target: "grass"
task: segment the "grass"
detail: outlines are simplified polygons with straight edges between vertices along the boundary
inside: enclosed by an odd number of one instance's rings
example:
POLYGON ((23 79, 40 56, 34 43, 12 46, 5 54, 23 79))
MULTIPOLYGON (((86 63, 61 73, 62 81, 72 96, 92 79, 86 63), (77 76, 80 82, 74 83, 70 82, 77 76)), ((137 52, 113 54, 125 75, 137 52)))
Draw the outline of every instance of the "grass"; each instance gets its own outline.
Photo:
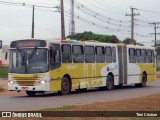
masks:
POLYGON ((55 108, 50 108, 38 110, 39 111, 66 111, 70 109, 71 107, 72 106, 65 105, 64 106, 55 108))
MULTIPOLYGON (((151 111, 155 112, 160 110, 160 94, 155 94, 157 95, 153 95, 142 97, 127 99, 118 101, 104 102, 97 102, 89 104, 83 105, 78 105, 66 106, 66 105, 61 107, 55 108, 50 108, 38 110, 39 111, 41 112, 46 111, 53 111, 58 112, 58 111, 62 112, 67 111, 79 111, 79 115, 80 113, 80 111, 85 111, 87 115, 87 113, 86 111, 122 111, 151 111)), ((81 120, 86 119, 84 120, 89 120, 93 119, 94 120, 159 120, 160 118, 158 117, 105 117, 99 117, 101 118, 95 117, 56 117, 58 118, 54 118, 54 120, 81 120)), ((55 113, 53 112, 53 114, 57 114, 55 113)), ((48 119, 46 118, 46 120, 50 120, 48 119)), ((127 112, 126 114, 128 114, 127 112)))
POLYGON ((7 78, 8 76, 8 67, 0 67, 0 78, 7 78))
POLYGON ((4 90, 1 86, 0 88, 0 92, 2 92, 4 90))

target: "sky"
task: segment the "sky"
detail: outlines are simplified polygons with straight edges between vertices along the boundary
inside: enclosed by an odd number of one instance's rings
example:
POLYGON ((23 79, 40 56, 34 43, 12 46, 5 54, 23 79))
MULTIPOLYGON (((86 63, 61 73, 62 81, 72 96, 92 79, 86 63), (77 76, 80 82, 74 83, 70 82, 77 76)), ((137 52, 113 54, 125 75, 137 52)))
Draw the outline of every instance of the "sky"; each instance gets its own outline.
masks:
MULTIPOLYGON (((134 11, 135 14, 141 14, 136 16, 135 17, 135 33, 134 37, 137 42, 145 44, 147 46, 153 45, 154 35, 148 34, 154 32, 154 26, 148 23, 156 22, 160 22, 160 6, 159 8, 160 0, 75 0, 75 33, 81 33, 85 31, 91 31, 98 34, 115 35, 121 40, 131 36, 130 34, 131 28, 131 16, 126 16, 126 14, 131 14, 131 10, 130 7, 136 8, 134 11)), ((60 0, 0 0, 0 40, 2 40, 4 45, 9 45, 11 41, 16 40, 22 39, 31 38, 32 13, 32 6, 27 6, 27 4, 37 6, 35 10, 35 38, 44 39, 61 39, 61 25, 60 14, 57 10, 57 8, 45 8, 48 7, 53 7, 60 6, 60 0), (21 4, 9 4, 3 2, 8 2, 21 3, 25 2, 26 5, 24 6, 21 4), (42 6, 44 7, 37 7, 42 6)), ((65 26, 66 36, 69 35, 70 11, 70 0, 64 0, 65 18, 65 26)), ((160 40, 160 36, 157 35, 157 40, 160 40)), ((160 28, 157 28, 157 32, 160 32, 160 28)))

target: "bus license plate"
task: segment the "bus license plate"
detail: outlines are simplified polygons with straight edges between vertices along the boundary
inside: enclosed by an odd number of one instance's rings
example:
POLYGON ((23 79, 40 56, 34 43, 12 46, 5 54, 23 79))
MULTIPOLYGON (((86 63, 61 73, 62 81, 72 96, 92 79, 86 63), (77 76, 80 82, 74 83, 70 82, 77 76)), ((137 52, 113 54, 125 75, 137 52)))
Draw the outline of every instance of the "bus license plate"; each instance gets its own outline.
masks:
POLYGON ((28 90, 28 87, 22 87, 21 90, 28 90))

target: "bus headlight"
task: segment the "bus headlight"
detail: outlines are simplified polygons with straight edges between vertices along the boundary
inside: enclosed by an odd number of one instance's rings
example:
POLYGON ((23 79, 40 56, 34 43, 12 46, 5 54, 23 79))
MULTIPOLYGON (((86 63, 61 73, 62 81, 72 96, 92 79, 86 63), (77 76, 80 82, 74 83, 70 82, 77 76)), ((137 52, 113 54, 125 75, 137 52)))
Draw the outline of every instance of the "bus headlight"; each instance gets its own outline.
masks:
POLYGON ((46 82, 45 81, 41 81, 41 84, 42 86, 45 85, 46 82))
POLYGON ((37 86, 41 86, 45 85, 46 81, 38 81, 33 85, 37 86))
POLYGON ((8 85, 13 86, 13 85, 17 85, 16 81, 10 81, 9 80, 8 85))

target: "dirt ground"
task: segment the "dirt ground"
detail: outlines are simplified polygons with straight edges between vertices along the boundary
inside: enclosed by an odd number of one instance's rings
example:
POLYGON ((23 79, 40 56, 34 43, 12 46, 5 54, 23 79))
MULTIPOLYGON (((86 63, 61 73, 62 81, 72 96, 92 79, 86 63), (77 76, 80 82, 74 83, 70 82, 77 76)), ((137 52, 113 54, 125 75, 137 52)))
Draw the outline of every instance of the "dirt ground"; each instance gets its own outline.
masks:
MULTIPOLYGON (((104 102, 97 102, 89 104, 79 105, 75 105, 67 107, 68 108, 64 110, 67 111, 160 111, 160 94, 155 94, 157 95, 154 95, 142 97, 135 98, 131 99, 127 99, 118 101, 104 102)), ((67 117, 61 118, 63 117, 57 117, 59 118, 54 118, 54 120, 159 120, 160 118, 156 117, 147 117, 149 118, 139 117, 141 118, 132 117, 126 118, 128 117, 122 118, 117 117, 115 118, 109 118, 101 117, 97 118, 91 117, 67 117)), ((4 88, 6 90, 2 92, 0 92, 0 96, 17 94, 16 92, 7 91, 7 83, 8 83, 7 79, 0 79, 0 86, 4 88)), ((157 79, 160 80, 160 72, 158 72, 157 75, 157 79)), ((40 119, 41 118, 33 119, 32 118, 29 120, 42 120, 45 118, 40 119)), ((44 119, 47 120, 53 120, 53 118, 46 118, 44 119)), ((63 111, 63 108, 59 110, 62 111, 63 111)), ((23 94, 23 92, 19 93, 19 94, 23 94)), ((9 118, 6 119, 10 120, 9 118)), ((22 120, 24 119, 23 117, 22 120)), ((20 120, 22 119, 17 119, 20 120)), ((1 117, 0 119, 1 120, 1 117)))

